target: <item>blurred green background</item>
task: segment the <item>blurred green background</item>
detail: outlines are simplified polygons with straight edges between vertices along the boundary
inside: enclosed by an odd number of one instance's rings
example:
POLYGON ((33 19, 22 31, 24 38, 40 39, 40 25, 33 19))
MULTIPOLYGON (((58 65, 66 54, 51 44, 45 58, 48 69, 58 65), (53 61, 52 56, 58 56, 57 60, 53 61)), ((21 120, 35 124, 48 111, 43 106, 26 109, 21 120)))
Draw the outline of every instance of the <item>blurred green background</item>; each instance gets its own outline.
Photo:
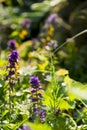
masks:
POLYGON ((56 66, 59 66, 60 68, 64 68, 68 69, 70 73, 70 77, 76 80, 83 82, 87 82, 87 33, 84 34, 72 41, 69 41, 69 38, 86 29, 87 29, 87 0, 0 0, 0 50, 4 52, 7 48, 7 44, 9 39, 16 37, 16 38, 20 44, 21 43, 25 42, 34 38, 38 38, 41 31, 44 25, 44 23, 48 16, 52 14, 57 14, 58 18, 58 21, 56 25, 54 25, 56 29, 54 34, 53 37, 58 43, 58 45, 60 45, 67 40, 67 44, 56 53, 54 57, 57 57, 58 64, 56 61, 56 66), (25 19, 29 19, 31 22, 31 26, 29 29, 29 35, 25 38, 20 41, 16 36, 17 36, 18 32, 21 28, 21 22, 25 19))

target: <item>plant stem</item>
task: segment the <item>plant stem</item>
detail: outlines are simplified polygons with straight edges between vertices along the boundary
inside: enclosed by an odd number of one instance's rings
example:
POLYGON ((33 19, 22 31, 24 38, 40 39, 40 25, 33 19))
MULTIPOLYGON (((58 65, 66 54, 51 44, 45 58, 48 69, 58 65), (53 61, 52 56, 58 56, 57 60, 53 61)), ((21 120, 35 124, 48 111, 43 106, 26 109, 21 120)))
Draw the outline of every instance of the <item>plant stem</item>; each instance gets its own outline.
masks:
POLYGON ((9 86, 9 123, 11 119, 11 97, 10 99, 11 95, 11 90, 9 86))
MULTIPOLYGON (((87 29, 83 31, 82 31, 74 36, 70 38, 69 42, 70 41, 71 41, 76 38, 85 33, 87 33, 87 29)), ((67 41, 65 41, 65 42, 55 49, 53 53, 55 54, 56 52, 66 44, 67 44, 67 41)))

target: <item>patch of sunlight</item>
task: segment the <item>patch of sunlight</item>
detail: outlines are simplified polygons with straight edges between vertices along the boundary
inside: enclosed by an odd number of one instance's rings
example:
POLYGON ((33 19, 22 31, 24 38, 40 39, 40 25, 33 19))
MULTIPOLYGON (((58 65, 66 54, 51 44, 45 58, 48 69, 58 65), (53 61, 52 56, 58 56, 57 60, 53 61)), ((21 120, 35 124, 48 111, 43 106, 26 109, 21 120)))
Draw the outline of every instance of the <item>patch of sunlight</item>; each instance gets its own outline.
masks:
POLYGON ((50 4, 51 6, 55 6, 55 5, 60 3, 61 2, 66 0, 52 0, 50 4))
POLYGON ((79 97, 83 99, 86 99, 87 97, 87 90, 84 89, 84 90, 80 88, 75 87, 71 87, 69 90, 69 93, 73 94, 77 97, 79 98, 79 97))

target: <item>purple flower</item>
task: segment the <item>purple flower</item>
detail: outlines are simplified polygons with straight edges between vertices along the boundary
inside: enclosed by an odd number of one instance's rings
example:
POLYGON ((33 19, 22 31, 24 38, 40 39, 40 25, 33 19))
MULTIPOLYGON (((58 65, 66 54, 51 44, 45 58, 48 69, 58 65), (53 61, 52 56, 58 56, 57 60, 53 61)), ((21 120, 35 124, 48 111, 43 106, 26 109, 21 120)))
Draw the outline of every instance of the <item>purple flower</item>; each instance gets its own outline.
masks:
POLYGON ((23 126, 22 128, 18 128, 18 130, 30 130, 32 129, 28 126, 24 125, 23 126))
POLYGON ((33 44, 34 43, 38 42, 38 40, 34 38, 32 40, 33 44))
POLYGON ((37 95, 39 99, 42 99, 42 95, 43 94, 39 93, 37 95))
POLYGON ((29 19, 25 19, 22 23, 22 27, 23 26, 27 28, 29 28, 31 23, 30 23, 29 19))
POLYGON ((56 48, 58 46, 58 42, 56 40, 53 47, 56 48))
POLYGON ((10 49, 15 50, 16 48, 15 43, 16 45, 16 41, 13 39, 11 39, 8 43, 10 44, 8 45, 10 49))
POLYGON ((48 46, 54 48, 56 48, 58 46, 58 42, 55 40, 50 40, 52 41, 48 42, 48 46))
POLYGON ((6 77, 7 82, 8 81, 10 86, 14 86, 14 84, 15 84, 17 80, 16 81, 17 77, 18 76, 19 76, 18 70, 17 71, 18 63, 18 58, 19 56, 17 50, 13 50, 10 55, 9 58, 9 64, 10 65, 6 66, 6 68, 8 71, 8 75, 6 77), (18 74, 18 75, 17 75, 17 74, 18 74))
POLYGON ((13 50, 10 55, 9 60, 10 64, 14 64, 16 61, 16 64, 19 56, 19 55, 17 51, 18 50, 13 50))
POLYGON ((36 96, 36 98, 32 98, 32 102, 37 102, 39 100, 36 96))
POLYGON ((40 115, 39 114, 39 109, 38 108, 34 108, 33 110, 36 116, 40 115))
POLYGON ((31 96, 32 110, 32 114, 31 112, 32 116, 32 118, 33 116, 35 120, 35 117, 39 117, 41 119, 39 120, 44 120, 45 116, 45 115, 44 111, 41 110, 42 104, 42 99, 43 97, 40 90, 42 90, 42 87, 40 85, 40 81, 38 77, 36 76, 32 76, 30 79, 30 83, 32 88, 31 88, 30 92, 31 90, 31 96))
POLYGON ((7 73, 6 78, 7 81, 9 85, 8 89, 9 93, 8 97, 9 95, 9 102, 10 100, 9 104, 9 108, 11 108, 11 112, 13 112, 14 107, 13 103, 14 101, 13 94, 14 96, 14 92, 13 89, 14 91, 13 87, 14 88, 16 83, 17 83, 19 78, 18 65, 18 58, 19 56, 17 51, 15 50, 14 50, 10 53, 8 66, 6 66, 7 73))
POLYGON ((33 88, 38 88, 39 86, 40 81, 38 77, 37 76, 33 76, 30 78, 30 82, 33 88))
POLYGON ((52 22, 55 23, 57 22, 57 16, 58 18, 57 14, 51 14, 47 19, 45 23, 46 24, 48 24, 52 22))
POLYGON ((41 121, 45 121, 46 115, 45 110, 39 110, 39 113, 41 121))
POLYGON ((36 108, 37 109, 34 109, 35 114, 40 117, 41 122, 42 121, 45 121, 46 117, 46 114, 45 110, 36 108))
POLYGON ((14 75, 15 74, 14 70, 10 70, 9 73, 9 75, 14 75))
POLYGON ((43 89, 42 88, 42 86, 39 86, 39 90, 43 89))

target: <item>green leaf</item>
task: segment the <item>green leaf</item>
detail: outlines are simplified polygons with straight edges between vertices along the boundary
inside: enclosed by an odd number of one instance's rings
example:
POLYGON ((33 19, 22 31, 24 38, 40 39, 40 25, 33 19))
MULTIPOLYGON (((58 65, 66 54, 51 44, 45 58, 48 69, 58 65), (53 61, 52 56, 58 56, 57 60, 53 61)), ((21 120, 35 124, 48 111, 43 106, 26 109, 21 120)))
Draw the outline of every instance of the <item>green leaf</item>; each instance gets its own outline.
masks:
POLYGON ((70 78, 68 77, 70 76, 66 76, 64 81, 66 84, 69 98, 72 100, 77 99, 82 100, 86 100, 87 98, 87 84, 83 84, 74 80, 70 78))
POLYGON ((33 130, 52 130, 50 126, 48 124, 44 124, 32 123, 26 123, 26 125, 31 126, 29 127, 33 130))
POLYGON ((60 99, 59 107, 61 110, 74 109, 75 107, 75 102, 69 102, 63 99, 60 99))
POLYGON ((18 36, 19 32, 17 31, 13 31, 10 36, 13 37, 18 36))
POLYGON ((2 118, 10 111, 6 110, 2 113, 2 118))

